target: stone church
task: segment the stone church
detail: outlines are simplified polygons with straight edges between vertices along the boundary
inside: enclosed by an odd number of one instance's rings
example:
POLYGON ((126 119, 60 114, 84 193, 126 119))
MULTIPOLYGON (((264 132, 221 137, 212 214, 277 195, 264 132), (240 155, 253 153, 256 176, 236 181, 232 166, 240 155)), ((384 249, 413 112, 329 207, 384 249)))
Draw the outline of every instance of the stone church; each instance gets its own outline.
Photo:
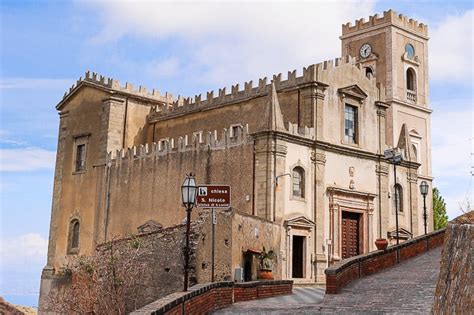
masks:
MULTIPOLYGON (((182 223, 185 215, 181 202, 180 187, 187 173, 195 172, 197 184, 223 184, 232 186, 232 210, 272 227, 271 235, 279 266, 274 272, 276 279, 290 279, 304 283, 325 283, 324 269, 337 261, 374 250, 376 238, 388 238, 393 244, 396 236, 396 204, 399 224, 398 236, 401 241, 423 234, 423 200, 419 190, 421 180, 432 183, 430 115, 428 92, 428 26, 390 10, 378 15, 342 25, 341 58, 310 65, 303 69, 239 84, 187 98, 146 89, 88 72, 73 85, 56 106, 60 119, 47 265, 43 270, 41 295, 47 294, 51 280, 70 255, 91 254, 97 245, 118 236, 126 236, 149 224, 166 227, 182 223), (396 186, 393 165, 383 156, 386 148, 399 148, 404 158, 396 170, 396 186)), ((259 234, 255 232, 233 237, 227 278, 234 279, 236 269, 245 268, 246 255, 253 250, 241 242, 251 242, 259 234)), ((429 232, 433 230, 430 192, 427 198, 429 232)), ((194 209, 194 219, 201 209, 194 209)))

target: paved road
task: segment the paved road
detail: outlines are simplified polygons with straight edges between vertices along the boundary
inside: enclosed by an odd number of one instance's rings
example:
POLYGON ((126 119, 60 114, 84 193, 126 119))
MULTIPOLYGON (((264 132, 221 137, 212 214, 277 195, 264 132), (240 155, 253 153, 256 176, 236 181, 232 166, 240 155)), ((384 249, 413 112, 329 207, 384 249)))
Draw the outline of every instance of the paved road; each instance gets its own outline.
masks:
POLYGON ((305 309, 317 307, 323 299, 325 290, 324 288, 306 286, 308 287, 294 287, 293 294, 282 296, 244 302, 239 302, 234 304, 230 307, 216 311, 212 314, 281 314, 282 311, 285 314, 292 314, 300 311, 304 311, 305 309))
POLYGON ((327 295, 322 299, 322 289, 314 288, 295 288, 292 295, 246 302, 236 303, 228 308, 215 312, 215 314, 370 314, 430 314, 439 268, 441 247, 402 263, 392 268, 371 276, 355 281, 342 290, 341 294, 335 295, 327 295))

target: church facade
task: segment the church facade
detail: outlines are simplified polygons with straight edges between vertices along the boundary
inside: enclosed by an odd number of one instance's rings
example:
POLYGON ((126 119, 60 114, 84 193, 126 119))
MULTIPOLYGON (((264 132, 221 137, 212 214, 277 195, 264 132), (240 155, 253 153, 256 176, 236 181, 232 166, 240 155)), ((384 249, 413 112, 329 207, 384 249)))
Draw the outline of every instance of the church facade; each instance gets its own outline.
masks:
MULTIPOLYGON (((304 69, 244 83, 190 98, 178 98, 126 84, 89 72, 67 92, 57 106, 60 120, 47 266, 43 270, 41 295, 47 294, 49 281, 71 255, 92 254, 96 245, 113 238, 134 233, 147 222, 156 222, 165 227, 182 223, 185 213, 181 205, 180 186, 187 173, 195 172, 197 184, 224 184, 232 186, 232 209, 278 227, 276 249, 279 265, 274 277, 302 282, 325 283, 324 269, 342 259, 375 250, 374 240, 381 238, 396 242, 396 205, 399 224, 398 236, 401 241, 423 234, 423 201, 418 187, 423 179, 431 186, 431 140, 428 92, 428 41, 427 26, 390 10, 378 15, 342 25, 341 58, 311 65, 304 69), (397 147, 405 158, 396 168, 396 186, 394 167, 384 156, 384 150, 397 147)), ((236 240, 232 243, 233 251, 229 277, 233 278, 235 268, 244 268, 247 250, 236 240)), ((431 191, 427 197, 428 231, 432 231, 431 191)))

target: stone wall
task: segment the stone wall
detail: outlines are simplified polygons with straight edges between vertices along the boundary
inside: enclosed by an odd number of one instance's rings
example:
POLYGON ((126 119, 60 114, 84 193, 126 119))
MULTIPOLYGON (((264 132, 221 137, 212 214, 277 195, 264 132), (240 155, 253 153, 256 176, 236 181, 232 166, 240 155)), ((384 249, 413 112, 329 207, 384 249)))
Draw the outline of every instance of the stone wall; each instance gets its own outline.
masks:
POLYGON ((25 314, 25 313, 19 310, 13 305, 7 302, 1 297, 0 298, 0 314, 11 315, 21 315, 25 314))
POLYGON ((287 280, 277 280, 275 281, 257 281, 245 283, 219 282, 196 285, 187 292, 177 292, 156 301, 132 313, 132 315, 159 314, 177 315, 184 314, 208 314, 214 310, 228 306, 235 302, 245 301, 271 297, 288 294, 292 294, 293 281, 287 280))
POLYGON ((474 278, 473 262, 474 242, 474 210, 462 216, 457 218, 449 223, 446 232, 442 254, 440 272, 435 293, 435 299, 432 311, 433 314, 466 314, 474 310, 473 288, 474 278))
POLYGON ((365 254, 356 256, 346 259, 335 265, 330 267, 325 270, 326 276, 326 294, 338 294, 344 286, 355 280, 378 272, 384 269, 389 268, 399 263, 437 247, 442 246, 445 233, 444 229, 429 233, 429 234, 417 237, 397 245, 391 246, 384 251, 380 250, 375 251, 365 254))

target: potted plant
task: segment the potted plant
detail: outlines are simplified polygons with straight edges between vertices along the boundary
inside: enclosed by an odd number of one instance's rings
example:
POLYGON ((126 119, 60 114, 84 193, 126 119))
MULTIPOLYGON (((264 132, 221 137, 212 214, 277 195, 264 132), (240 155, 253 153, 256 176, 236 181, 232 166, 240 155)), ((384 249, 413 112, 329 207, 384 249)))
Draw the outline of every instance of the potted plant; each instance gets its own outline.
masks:
POLYGON ((388 246, 388 242, 387 239, 382 238, 380 239, 376 239, 375 244, 378 250, 386 250, 388 246))
POLYGON ((273 279, 272 267, 273 269, 273 260, 274 260, 276 256, 273 250, 271 250, 267 251, 265 247, 264 245, 262 251, 259 256, 260 269, 258 275, 259 280, 260 279, 271 280, 273 279))

